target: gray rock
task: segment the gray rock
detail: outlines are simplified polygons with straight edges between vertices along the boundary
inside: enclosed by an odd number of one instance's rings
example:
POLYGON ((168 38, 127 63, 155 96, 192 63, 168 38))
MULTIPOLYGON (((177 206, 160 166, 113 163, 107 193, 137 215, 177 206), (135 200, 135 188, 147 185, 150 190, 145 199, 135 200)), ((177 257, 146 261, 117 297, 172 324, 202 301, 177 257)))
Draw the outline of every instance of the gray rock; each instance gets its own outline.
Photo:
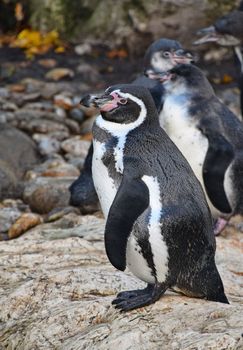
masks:
POLYGON ((21 216, 21 212, 16 208, 12 208, 4 207, 5 208, 0 208, 0 232, 3 233, 8 232, 9 229, 16 220, 21 216))
POLYGON ((112 307, 111 301, 119 291, 145 287, 143 283, 127 272, 119 272, 112 267, 106 257, 103 240, 104 220, 91 216, 85 217, 77 216, 69 220, 77 223, 76 227, 58 229, 57 222, 39 225, 16 240, 9 242, 0 242, 0 260, 4 267, 1 271, 0 298, 1 307, 0 312, 1 325, 0 332, 0 341, 3 348, 23 350, 38 349, 70 349, 77 350, 84 349, 101 350, 116 349, 123 350, 138 349, 149 350, 153 349, 178 350, 241 350, 243 345, 241 334, 243 325, 242 315, 243 311, 242 274, 243 259, 241 249, 242 233, 238 233, 230 228, 224 236, 217 237, 217 263, 231 304, 227 305, 183 296, 168 291, 155 304, 136 310, 121 314, 112 307))
POLYGON ((60 142, 57 140, 48 136, 48 135, 39 134, 35 134, 31 137, 37 142, 40 154, 44 155, 48 155, 54 153, 58 153, 60 149, 60 142))
POLYGON ((90 141, 83 140, 78 136, 76 136, 74 137, 64 141, 61 143, 61 147, 65 152, 77 157, 86 157, 87 153, 91 143, 90 141))
POLYGON ((84 120, 84 113, 81 109, 77 108, 74 108, 70 110, 69 114, 70 118, 71 118, 77 122, 81 124, 84 120))
POLYGON ((22 180, 26 171, 30 169, 33 165, 38 163, 39 159, 36 146, 32 140, 26 135, 22 132, 5 124, 0 124, 0 199, 11 197, 15 198, 21 195, 22 189, 21 178, 22 180))
POLYGON ((49 212, 53 209, 59 207, 64 207, 68 206, 69 202, 70 194, 68 190, 69 187, 76 177, 39 177, 31 182, 26 183, 23 196, 24 201, 28 204, 33 211, 41 214, 45 214, 49 212))

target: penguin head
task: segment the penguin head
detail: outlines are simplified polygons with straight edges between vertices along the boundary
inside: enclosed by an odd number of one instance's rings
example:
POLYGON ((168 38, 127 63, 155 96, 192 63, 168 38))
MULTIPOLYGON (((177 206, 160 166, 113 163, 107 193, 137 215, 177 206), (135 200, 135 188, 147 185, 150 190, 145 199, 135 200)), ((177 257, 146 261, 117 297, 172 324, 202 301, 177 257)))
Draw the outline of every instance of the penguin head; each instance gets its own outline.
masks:
POLYGON ((243 11, 233 11, 221 17, 211 26, 199 30, 196 34, 202 36, 203 34, 203 37, 193 43, 194 45, 198 45, 210 42, 215 42, 222 46, 239 46, 242 40, 243 24, 243 11))
POLYGON ((128 84, 122 84, 109 87, 104 94, 98 95, 88 95, 80 101, 82 105, 84 100, 86 108, 93 106, 99 109, 103 120, 114 123, 119 124, 127 124, 136 123, 138 120, 142 122, 147 118, 147 114, 152 115, 156 115, 157 113, 152 97, 149 91, 144 87, 128 84))
POLYGON ((193 62, 194 58, 191 52, 183 49, 180 43, 174 40, 166 39, 159 39, 152 44, 148 49, 145 54, 144 61, 144 74, 153 80, 153 74, 159 72, 166 71, 172 68, 178 64, 185 63, 189 64, 189 63, 193 62))
POLYGON ((195 93, 199 93, 200 95, 207 96, 211 95, 214 93, 212 88, 206 77, 202 71, 197 67, 193 65, 187 64, 181 64, 174 67, 168 71, 157 75, 157 79, 162 83, 164 87, 167 92, 172 93, 178 94, 191 92, 195 93))

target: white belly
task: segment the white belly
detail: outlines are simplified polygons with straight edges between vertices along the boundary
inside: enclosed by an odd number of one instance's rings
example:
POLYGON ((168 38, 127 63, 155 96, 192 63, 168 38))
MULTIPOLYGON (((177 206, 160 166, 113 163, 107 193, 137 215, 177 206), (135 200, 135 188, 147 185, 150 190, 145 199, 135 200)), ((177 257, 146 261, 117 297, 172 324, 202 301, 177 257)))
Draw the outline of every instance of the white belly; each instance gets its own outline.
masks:
POLYGON ((126 253, 126 258, 127 268, 137 277, 147 283, 151 283, 151 284, 155 283, 155 278, 152 274, 152 272, 148 265, 146 260, 143 256, 141 252, 141 249, 138 244, 136 239, 132 233, 128 239, 126 253))
POLYGON ((159 184, 156 177, 148 176, 143 176, 142 179, 149 189, 149 197, 150 199, 148 211, 149 215, 148 230, 148 241, 151 247, 152 257, 156 275, 156 280, 145 258, 143 257, 142 250, 137 241, 136 237, 132 233, 128 241, 126 255, 127 261, 127 265, 131 272, 139 278, 148 283, 155 283, 155 280, 161 283, 164 282, 168 273, 168 250, 161 231, 161 225, 162 205, 159 184))
POLYGON ((167 98, 164 105, 163 109, 160 115, 160 125, 166 132, 171 139, 176 145, 189 163, 194 173, 200 182, 204 190, 204 192, 212 214, 213 216, 218 217, 220 213, 212 204, 207 195, 204 185, 202 169, 204 160, 208 149, 208 141, 206 137, 196 127, 195 123, 188 118, 187 113, 187 108, 186 104, 182 106, 176 103, 176 99, 171 98, 167 98))
POLYGON ((115 184, 113 180, 109 175, 107 168, 102 162, 102 158, 105 152, 105 145, 102 143, 94 139, 93 142, 94 150, 92 164, 92 172, 94 184, 96 189, 103 213, 106 219, 107 218, 109 211, 111 205, 115 197, 117 190, 115 184))

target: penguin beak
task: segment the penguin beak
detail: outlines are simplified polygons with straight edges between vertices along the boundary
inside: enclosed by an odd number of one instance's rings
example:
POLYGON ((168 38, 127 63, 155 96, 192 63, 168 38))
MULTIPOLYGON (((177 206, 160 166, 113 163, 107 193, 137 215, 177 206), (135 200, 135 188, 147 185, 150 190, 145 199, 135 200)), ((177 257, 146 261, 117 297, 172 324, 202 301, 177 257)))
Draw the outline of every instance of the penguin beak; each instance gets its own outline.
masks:
POLYGON ((154 76, 153 79, 157 80, 161 83, 163 83, 172 79, 173 78, 173 74, 169 71, 167 72, 162 72, 154 73, 153 76, 154 76))
POLYGON ((104 112, 108 112, 116 108, 121 104, 125 104, 126 101, 115 93, 112 93, 108 95, 105 94, 101 95, 86 95, 81 99, 80 104, 86 107, 94 107, 100 109, 100 111, 104 112))
POLYGON ((220 36, 216 31, 214 26, 209 26, 211 27, 204 28, 200 30, 195 34, 199 35, 203 35, 204 36, 200 39, 193 42, 193 45, 200 45, 209 42, 217 42, 220 38, 220 36))
POLYGON ((194 61, 194 57, 191 52, 190 52, 186 50, 180 49, 172 53, 172 58, 176 65, 177 64, 189 64, 193 62, 194 61))

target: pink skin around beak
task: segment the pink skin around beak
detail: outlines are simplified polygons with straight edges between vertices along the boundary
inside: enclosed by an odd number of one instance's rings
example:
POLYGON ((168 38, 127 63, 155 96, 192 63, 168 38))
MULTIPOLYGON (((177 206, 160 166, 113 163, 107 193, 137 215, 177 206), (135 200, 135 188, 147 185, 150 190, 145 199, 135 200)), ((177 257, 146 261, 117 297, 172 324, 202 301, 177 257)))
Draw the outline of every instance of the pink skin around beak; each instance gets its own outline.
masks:
POLYGON ((113 98, 111 101, 109 101, 102 106, 101 105, 100 111, 103 112, 108 112, 118 107, 119 104, 126 104, 127 102, 127 100, 121 97, 114 92, 110 94, 113 98))

